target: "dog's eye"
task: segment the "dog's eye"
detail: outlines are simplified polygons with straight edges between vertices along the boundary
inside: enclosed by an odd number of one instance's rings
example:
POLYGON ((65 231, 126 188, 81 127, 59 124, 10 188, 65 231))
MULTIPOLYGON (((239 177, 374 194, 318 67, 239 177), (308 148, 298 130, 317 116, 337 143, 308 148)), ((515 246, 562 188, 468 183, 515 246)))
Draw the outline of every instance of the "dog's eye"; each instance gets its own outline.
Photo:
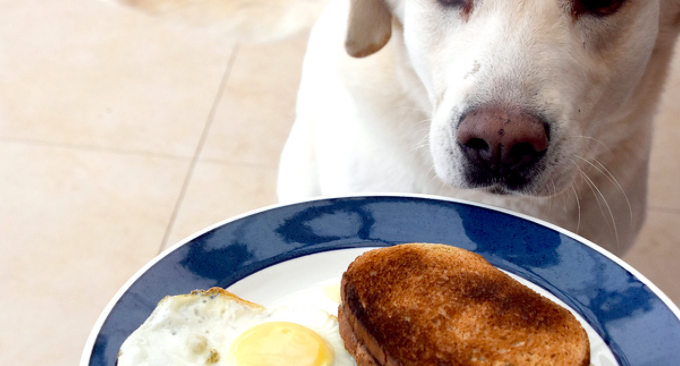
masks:
POLYGON ((614 14, 626 0, 573 0, 572 11, 574 16, 578 17, 584 14, 588 14, 602 17, 614 14))
POLYGON ((439 3, 446 6, 458 6, 465 5, 466 1, 467 0, 438 0, 439 3))
POLYGON ((457 9, 460 13, 463 18, 465 19, 469 18, 471 12, 472 12, 474 0, 435 0, 440 4, 447 8, 457 9))
POLYGON ((472 0, 437 0, 439 3, 447 7, 456 7, 467 8, 471 6, 472 0))

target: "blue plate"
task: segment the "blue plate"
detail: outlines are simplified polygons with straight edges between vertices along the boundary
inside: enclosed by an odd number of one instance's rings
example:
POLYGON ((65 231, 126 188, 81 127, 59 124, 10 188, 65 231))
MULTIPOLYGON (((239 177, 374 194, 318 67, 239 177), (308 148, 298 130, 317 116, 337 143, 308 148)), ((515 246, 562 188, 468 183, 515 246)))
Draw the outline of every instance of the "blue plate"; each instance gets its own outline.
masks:
POLYGON ((622 366, 680 365, 680 310, 650 282, 625 263, 591 243, 555 226, 505 211, 459 201, 422 196, 366 196, 324 199, 270 208, 220 223, 164 252, 141 270, 120 290, 101 315, 88 340, 81 361, 81 366, 114 366, 120 345, 149 315, 163 297, 216 286, 225 288, 247 276, 272 265, 310 254, 340 249, 387 246, 410 242, 443 243, 463 248, 482 255, 495 266, 524 278, 546 289, 581 315, 604 340, 622 366))

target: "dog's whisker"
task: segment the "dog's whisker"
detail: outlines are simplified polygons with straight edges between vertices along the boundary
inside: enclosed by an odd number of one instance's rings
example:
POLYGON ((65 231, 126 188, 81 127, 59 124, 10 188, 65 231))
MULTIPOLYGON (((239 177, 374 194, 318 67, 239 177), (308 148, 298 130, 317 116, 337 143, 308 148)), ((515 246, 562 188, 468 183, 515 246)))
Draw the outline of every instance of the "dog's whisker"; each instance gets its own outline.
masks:
POLYGON ((433 113, 432 109, 430 109, 428 110, 412 106, 413 105, 401 104, 397 104, 396 106, 397 108, 410 110, 424 113, 428 114, 432 114, 433 113))
POLYGON ((413 146, 412 147, 409 151, 412 152, 419 149, 429 147, 430 145, 430 143, 428 139, 423 139, 426 141, 422 141, 413 146))
POLYGON ((430 130, 430 125, 431 119, 425 118, 427 119, 419 120, 412 124, 406 125, 401 125, 399 129, 399 133, 402 133, 408 135, 418 133, 416 134, 420 134, 426 131, 425 135, 428 135, 430 130))
POLYGON ((413 146, 410 150, 409 148, 409 152, 413 152, 420 149, 427 148, 429 147, 429 143, 424 143, 422 144, 413 146))
POLYGON ((592 180, 585 172, 578 168, 581 173, 585 179, 587 183, 593 192, 600 208, 604 217, 606 222, 608 222, 606 215, 597 197, 598 195, 601 197, 604 204, 610 216, 614 234, 615 238, 615 246, 619 244, 618 232, 613 212, 604 195, 592 180))
MULTIPOLYGON (((440 185, 438 195, 443 195, 443 193, 447 187, 447 186, 446 182, 440 179, 439 181, 440 185)), ((437 176, 436 173, 433 180, 437 179, 437 176)))
MULTIPOLYGON (((433 164, 428 170, 426 174, 426 175, 430 175, 435 169, 435 167, 433 164)), ((436 176, 436 174, 433 174, 432 177, 435 178, 436 176)))
MULTIPOLYGON (((426 174, 427 175, 431 176, 431 177, 428 182, 428 186, 430 186, 434 183, 437 178, 438 177, 436 173, 433 174, 434 169, 435 171, 435 167, 433 164, 428 170, 426 174)), ((440 191, 441 193, 441 189, 440 187, 440 191)))
POLYGON ((563 190, 560 195, 560 196, 562 200, 562 206, 563 210, 567 215, 569 212, 569 207, 568 203, 569 203, 568 199, 567 190, 563 190))
POLYGON ((417 123, 429 122, 426 126, 417 128, 413 128, 407 131, 406 134, 408 136, 416 136, 422 134, 422 138, 413 146, 409 150, 410 153, 421 148, 428 147, 430 146, 430 137, 429 132, 430 128, 429 124, 430 120, 424 120, 417 123))
POLYGON ((586 163, 592 167, 607 178, 622 194, 625 200, 629 210, 629 218, 631 226, 633 222, 633 215, 632 206, 630 203, 628 196, 618 181, 610 171, 597 159, 593 157, 592 160, 596 162, 599 166, 594 165, 591 161, 580 156, 575 154, 575 156, 586 163))
POLYGON ((407 126, 405 129, 407 134, 422 134, 426 136, 429 136, 430 127, 431 119, 425 119, 423 120, 417 121, 414 126, 407 126))
POLYGON ((609 224, 609 221, 608 221, 601 203, 599 198, 596 194, 591 182, 588 180, 583 171, 580 171, 580 175, 582 183, 585 183, 590 189, 601 212, 603 217, 604 217, 606 223, 609 224))
MULTIPOLYGON (((608 223, 608 221, 603 208, 600 202, 600 198, 596 195, 591 183, 593 182, 588 179, 587 181, 587 176, 585 172, 581 168, 575 160, 571 159, 567 160, 571 161, 579 172, 580 184, 581 186, 585 184, 589 187, 602 214, 606 222, 608 223)), ((579 193, 581 193, 579 188, 579 193)))
POLYGON ((407 136, 410 136, 414 134, 422 134, 426 136, 429 134, 430 127, 429 120, 423 120, 418 122, 415 126, 411 125, 407 126, 401 126, 398 131, 398 135, 399 134, 407 136))
POLYGON ((412 111, 421 112, 428 115, 430 115, 434 112, 431 110, 426 110, 414 107, 410 107, 402 106, 397 108, 400 108, 407 109, 412 111))
POLYGON ((553 189, 552 195, 557 196, 558 194, 558 192, 554 179, 551 178, 551 181, 553 189))
MULTIPOLYGON (((617 188, 621 192, 625 199, 629 210, 629 214, 630 222, 631 226, 633 222, 633 212, 631 204, 629 200, 628 196, 622 187, 619 182, 609 170, 597 159, 593 157, 593 161, 599 165, 604 171, 604 172, 594 167, 609 179, 617 188)), ((590 161, 589 164, 594 165, 590 161)))
POLYGON ((413 152, 419 149, 425 148, 430 146, 430 142, 429 137, 430 136, 426 135, 418 141, 418 142, 409 149, 409 152, 413 152))
POLYGON ((554 210, 554 202, 557 196, 556 192, 557 192, 555 184, 553 179, 551 177, 550 182, 552 185, 552 191, 550 185, 551 184, 546 183, 546 189, 548 192, 549 200, 548 198, 549 205, 547 209, 551 211, 554 210))
POLYGON ((431 177, 428 183, 428 185, 430 185, 434 182, 437 177, 437 175, 431 173, 435 170, 435 166, 433 165, 432 165, 426 174, 429 175, 431 175, 431 177))
POLYGON ((571 186, 573 192, 576 199, 577 206, 578 210, 578 218, 577 223, 576 232, 578 235, 579 229, 580 231, 581 217, 581 208, 580 203, 579 196, 575 189, 573 183, 571 186))
POLYGON ((444 195, 444 191, 447 189, 447 185, 445 181, 441 180, 440 179, 441 184, 440 186, 439 195, 444 195))
MULTIPOLYGON (((438 178, 438 176, 435 172, 435 174, 431 174, 435 169, 435 165, 432 165, 428 171, 427 175, 432 175, 428 183, 428 185, 432 185, 438 178)), ((437 195, 442 195, 442 196, 446 195, 444 192, 448 187, 447 183, 443 180, 439 180, 440 186, 437 195)))
POLYGON ((573 135, 572 138, 580 138, 592 140, 599 144, 601 146, 613 157, 615 157, 615 155, 611 149, 605 143, 598 139, 590 136, 580 135, 573 135))

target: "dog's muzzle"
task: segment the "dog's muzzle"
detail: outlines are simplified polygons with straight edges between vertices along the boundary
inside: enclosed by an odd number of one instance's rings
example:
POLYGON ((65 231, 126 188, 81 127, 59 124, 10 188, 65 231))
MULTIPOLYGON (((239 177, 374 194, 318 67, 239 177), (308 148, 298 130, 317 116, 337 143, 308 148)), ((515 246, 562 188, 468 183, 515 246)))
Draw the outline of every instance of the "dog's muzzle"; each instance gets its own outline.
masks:
POLYGON ((549 126, 535 115, 517 108, 480 107, 469 111, 460 120, 456 137, 458 145, 464 156, 464 174, 466 182, 473 188, 485 187, 496 193, 506 193, 510 191, 522 192, 530 189, 534 179, 543 169, 541 162, 549 148, 549 126))

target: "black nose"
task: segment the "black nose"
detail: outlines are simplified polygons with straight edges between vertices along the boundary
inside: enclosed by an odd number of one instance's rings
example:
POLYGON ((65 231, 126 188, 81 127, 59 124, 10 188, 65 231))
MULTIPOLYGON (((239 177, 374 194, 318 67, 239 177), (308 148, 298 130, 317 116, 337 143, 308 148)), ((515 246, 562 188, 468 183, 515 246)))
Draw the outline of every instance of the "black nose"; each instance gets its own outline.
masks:
POLYGON ((540 119, 534 115, 516 108, 483 107, 471 111, 463 118, 458 128, 457 140, 461 149, 471 164, 475 183, 482 183, 500 182, 511 185, 526 184, 535 172, 531 171, 536 164, 545 154, 548 148, 549 140, 547 125, 540 119))

